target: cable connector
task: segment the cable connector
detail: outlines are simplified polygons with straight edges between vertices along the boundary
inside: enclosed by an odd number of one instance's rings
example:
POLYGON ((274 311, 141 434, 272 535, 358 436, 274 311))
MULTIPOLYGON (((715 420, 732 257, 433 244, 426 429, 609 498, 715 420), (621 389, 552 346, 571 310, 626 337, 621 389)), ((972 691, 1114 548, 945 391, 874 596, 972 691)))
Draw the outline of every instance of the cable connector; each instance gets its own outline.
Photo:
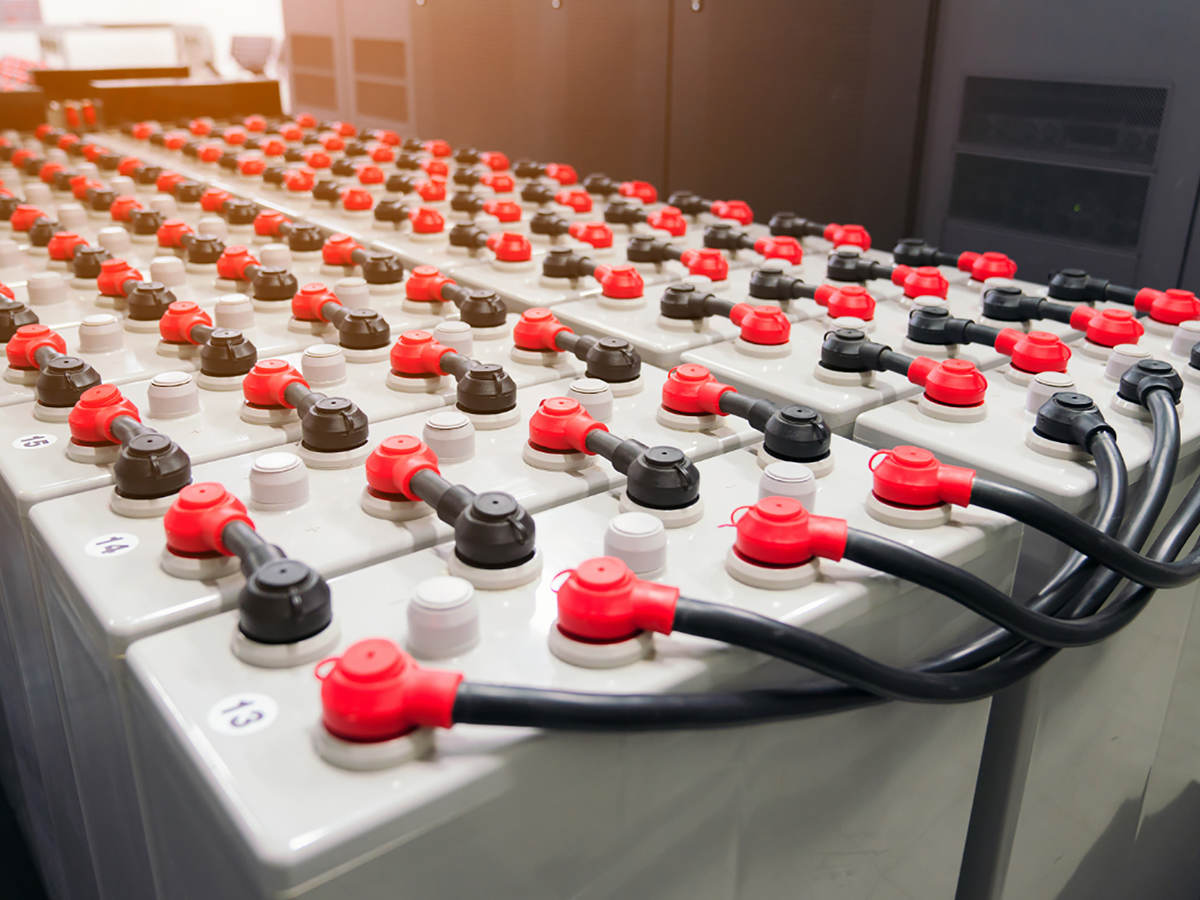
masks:
POLYGON ((1170 364, 1159 360, 1143 359, 1132 366, 1122 375, 1116 395, 1121 399, 1148 408, 1148 397, 1154 390, 1166 390, 1176 405, 1180 402, 1183 384, 1182 378, 1170 364))
POLYGON ((818 557, 838 561, 844 555, 848 529, 846 520, 810 514, 798 500, 790 497, 768 496, 751 505, 740 507, 732 511, 729 524, 737 529, 733 549, 737 556, 753 565, 768 566, 798 566, 818 557), (736 516, 743 509, 745 514, 736 516))
POLYGON ((164 515, 163 524, 168 550, 178 555, 191 556, 214 553, 232 557, 232 552, 223 541, 223 532, 231 522, 240 521, 253 530, 254 526, 242 501, 217 482, 199 482, 184 487, 164 515))
POLYGON ((457 352, 452 348, 437 342, 429 332, 420 330, 403 332, 391 349, 390 360, 392 371, 401 376, 415 377, 447 374, 441 363, 443 356, 457 352))
POLYGON ((1075 445, 1087 449, 1096 435, 1102 432, 1115 435, 1115 431, 1105 420, 1100 410, 1091 398, 1081 393, 1064 391, 1056 393, 1039 408, 1034 425, 1035 433, 1049 440, 1075 445))
POLYGON ((365 462, 365 470, 368 487, 372 492, 388 497, 400 497, 409 501, 420 500, 411 490, 411 480, 417 472, 428 469, 439 473, 437 457, 433 450, 415 437, 406 435, 396 435, 384 439, 371 453, 365 462))
POLYGON ((556 626, 564 635, 577 640, 608 643, 627 639, 644 631, 668 634, 672 631, 676 605, 679 595, 678 588, 637 578, 623 561, 614 557, 597 557, 585 561, 567 571, 567 578, 559 584, 556 593, 558 616, 556 626))
POLYGON ((298 383, 308 387, 308 383, 301 373, 283 359, 269 359, 258 361, 243 379, 242 385, 244 401, 251 406, 263 408, 294 408, 293 404, 288 402, 285 396, 289 385, 298 383))
POLYGON ((970 502, 971 488, 976 474, 975 470, 941 463, 930 451, 913 446, 903 445, 889 450, 879 450, 868 459, 868 467, 873 473, 872 491, 877 498, 892 505, 913 508, 928 508, 944 503, 966 507, 970 502))
POLYGON ((719 382, 708 369, 698 364, 687 363, 674 367, 669 371, 661 393, 662 406, 669 411, 687 415, 702 415, 707 414, 723 416, 728 414, 720 405, 721 398, 725 393, 737 391, 733 386, 719 382))
POLYGON ((573 452, 594 455, 594 451, 587 447, 587 436, 594 431, 608 431, 607 426, 591 417, 578 401, 568 397, 552 397, 541 401, 529 420, 529 442, 535 449, 560 453, 569 453, 573 452))

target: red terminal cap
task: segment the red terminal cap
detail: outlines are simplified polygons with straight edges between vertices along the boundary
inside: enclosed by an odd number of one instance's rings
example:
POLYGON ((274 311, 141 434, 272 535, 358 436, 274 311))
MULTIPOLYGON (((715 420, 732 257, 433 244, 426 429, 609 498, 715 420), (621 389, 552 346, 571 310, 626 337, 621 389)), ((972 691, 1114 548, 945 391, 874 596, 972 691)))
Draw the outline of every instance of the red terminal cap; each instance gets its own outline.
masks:
POLYGON ((449 175, 449 169, 448 165, 443 159, 426 159, 420 162, 421 169, 430 177, 445 178, 449 175))
POLYGON ((871 294, 861 285, 846 284, 837 286, 823 284, 816 289, 814 298, 818 304, 827 308, 830 316, 835 318, 846 317, 854 317, 867 321, 873 321, 876 303, 871 294))
POLYGON ((433 179, 418 183, 415 188, 422 200, 428 203, 445 201, 446 197, 446 182, 441 179, 433 179))
POLYGON ((144 121, 135 124, 132 129, 132 136, 138 140, 146 140, 159 129, 154 123, 144 121))
POLYGON ((263 158, 256 156, 248 156, 238 159, 238 165, 239 170, 242 175, 251 177, 261 175, 265 170, 266 164, 263 158))
POLYGON ((328 321, 324 312, 325 306, 330 303, 340 306, 341 302, 334 293, 322 283, 315 282, 304 285, 292 298, 292 314, 298 320, 311 322, 328 321))
POLYGON ((941 298, 946 298, 949 286, 948 281, 938 268, 934 266, 923 266, 912 268, 905 266, 897 266, 893 268, 892 281, 903 288, 906 297, 913 298, 920 296, 933 296, 941 298))
POLYGON ((269 157, 279 157, 284 155, 286 151, 286 145, 281 139, 272 138, 263 143, 260 149, 264 156, 269 157))
POLYGON ((233 146, 239 146, 245 143, 247 138, 247 134, 244 128, 237 126, 233 126, 224 130, 222 137, 226 144, 233 146))
POLYGON ((223 148, 217 144, 207 144, 200 147, 197 154, 198 159, 202 162, 209 163, 215 163, 220 159, 224 152, 223 148))
POLYGON ((1032 331, 1028 333, 1012 328, 1003 328, 997 336, 994 346, 997 351, 1011 357, 1012 366, 1019 371, 1035 374, 1048 371, 1065 372, 1072 352, 1056 335, 1042 331, 1032 331))
POLYGON ((811 515, 797 499, 789 497, 769 496, 746 508, 745 514, 735 520, 738 509, 733 510, 730 522, 737 528, 734 549, 737 556, 755 565, 776 566, 798 566, 816 557, 837 561, 841 559, 845 550, 848 528, 845 519, 811 515))
POLYGON ((119 195, 114 200, 110 208, 110 215, 113 221, 120 222, 128 222, 132 213, 143 208, 143 206, 137 198, 131 195, 119 195))
MULTIPOLYGON (((91 162, 95 162, 99 156, 108 152, 108 149, 98 144, 92 143, 88 143, 83 146, 83 152, 86 159, 91 162)), ((16 154, 14 154, 13 164, 16 165, 16 154)))
POLYGON ((404 735, 419 727, 452 727, 454 700, 464 675, 453 671, 423 668, 393 642, 382 638, 372 638, 350 645, 341 656, 322 661, 315 670, 321 684, 322 722, 327 731, 344 740, 360 743, 387 741, 404 735))
POLYGON ((447 157, 451 155, 452 149, 448 142, 442 139, 436 139, 425 142, 424 149, 434 157, 447 157))
POLYGON ((136 157, 130 156, 125 156, 120 159, 118 163, 118 173, 123 176, 132 176, 135 171, 142 165, 142 161, 136 157))
POLYGON ((933 360, 926 357, 916 357, 909 366, 907 373, 908 380, 925 388, 924 394, 929 400, 949 406, 960 407, 978 406, 984 402, 987 385, 986 378, 979 372, 974 363, 961 359, 933 360))
POLYGON ((490 188, 493 192, 498 194, 511 193, 515 190, 515 182, 511 175, 504 172, 491 172, 483 174, 480 178, 480 183, 490 188))
POLYGON ((80 143, 81 139, 77 134, 71 133, 66 133, 59 139, 58 144, 59 149, 68 150, 72 147, 80 143))
POLYGON ((754 250, 763 257, 769 259, 781 259, 792 265, 797 265, 802 262, 803 254, 802 246, 796 238, 789 236, 764 236, 755 241, 754 250))
POLYGON ((306 169, 295 169, 290 171, 285 175, 284 182, 286 189, 294 193, 302 193, 311 192, 315 183, 315 177, 313 171, 306 169))
POLYGON ((878 450, 867 463, 873 474, 873 493, 879 499, 892 505, 913 508, 927 508, 946 503, 961 506, 969 506, 975 473, 972 469, 943 464, 929 451, 918 447, 905 445, 888 450, 878 450))
POLYGON ((184 221, 180 219, 168 219, 163 222, 156 234, 158 246, 165 248, 181 248, 183 236, 194 233, 190 226, 184 221))
POLYGON ((993 277, 1010 278, 1016 277, 1017 265, 1013 260, 1003 253, 992 251, 977 253, 968 251, 960 254, 957 261, 957 268, 970 274, 973 280, 981 282, 993 277))
POLYGON ((33 157, 35 151, 25 148, 15 150, 11 158, 11 164, 16 168, 22 168, 27 160, 33 157))
POLYGON ((279 235, 280 229, 284 223, 290 221, 283 213, 271 210, 265 210, 257 214, 254 223, 254 230, 257 235, 274 237, 279 235))
POLYGON ((306 165, 313 169, 328 169, 332 164, 332 159, 324 150, 312 150, 303 157, 306 165))
POLYGON ((557 182, 564 187, 576 184, 578 180, 577 172, 572 165, 560 163, 550 163, 545 166, 544 171, 546 177, 557 182))
POLYGON ((219 278, 237 281, 247 281, 246 272, 247 267, 261 265, 245 246, 231 245, 226 247, 217 261, 217 272, 219 278))
POLYGON ((689 415, 700 415, 704 414, 727 415, 720 407, 720 398, 724 393, 736 390, 733 386, 721 383, 703 365, 684 363, 671 369, 662 389, 661 406, 669 411, 689 415))
POLYGON ((70 180, 71 191, 76 200, 85 200, 89 188, 101 188, 102 184, 98 181, 90 179, 85 175, 75 175, 70 180))
POLYGON ((603 222, 573 222, 568 227, 568 232, 572 237, 597 249, 603 249, 610 248, 613 243, 613 233, 607 224, 603 222))
POLYGON ((34 130, 35 135, 39 140, 42 139, 53 130, 53 126, 47 122, 43 122, 36 126, 34 130))
POLYGON ((411 377, 446 374, 441 365, 441 357, 457 351, 436 341, 430 332, 421 330, 413 330, 402 333, 390 350, 390 363, 392 371, 398 375, 411 377))
POLYGON ((729 319, 740 327, 740 338, 749 343, 761 345, 781 345, 789 342, 791 322, 778 306, 754 305, 744 302, 735 305, 730 312, 729 319))
POLYGON ((97 280, 97 289, 101 295, 111 297, 119 297, 124 296, 124 284, 130 280, 144 281, 142 274, 123 259, 108 259, 101 262, 101 270, 97 280))
POLYGON ((1127 309, 1108 308, 1101 310, 1081 304, 1072 311, 1070 318, 1070 324, 1073 329, 1084 331, 1086 340, 1104 347, 1114 347, 1120 344, 1136 344, 1144 332, 1144 327, 1135 317, 1133 312, 1127 309))
POLYGON ((504 153, 497 151, 486 151, 480 154, 480 162, 487 168, 493 172, 501 172, 506 171, 511 166, 508 158, 504 153))
POLYGON ((266 118, 260 115, 250 115, 243 119, 243 125, 248 132, 259 133, 265 132, 267 125, 266 118))
POLYGON ((398 146, 401 142, 401 139, 397 132, 390 130, 378 129, 373 132, 376 139, 385 145, 392 147, 398 146))
POLYGON ((14 369, 33 370, 38 368, 35 356, 37 350, 48 346, 62 354, 66 354, 66 345, 63 337, 44 324, 36 323, 20 326, 5 345, 5 354, 9 366, 14 369))
POLYGON ((117 417, 128 416, 140 422, 138 410, 131 401, 124 397, 115 385, 101 384, 85 390, 69 413, 68 422, 72 441, 77 444, 94 446, 119 443, 111 431, 111 424, 117 417))
POLYGON ((212 320, 208 313, 192 301, 178 300, 171 303, 159 321, 159 332, 162 340, 171 344, 192 344, 196 343, 191 336, 191 330, 197 325, 212 326, 212 320))
POLYGON ((6 296, 10 299, 15 299, 15 295, 13 289, 6 284, 0 283, 0 295, 6 296))
POLYGON ((164 516, 163 523, 168 551, 185 556, 198 556, 216 553, 225 556, 232 556, 222 539, 224 529, 234 521, 242 522, 253 529, 254 525, 241 501, 217 482, 197 482, 183 488, 164 516))
POLYGON ((704 276, 715 282, 727 280, 729 269, 728 260, 722 251, 716 248, 686 249, 681 255, 680 260, 687 268, 690 274, 704 276))
POLYGON ((415 234, 437 234, 443 232, 445 227, 444 217, 436 210, 430 207, 419 207, 410 214, 410 223, 415 234))
POLYGON ((418 302, 444 302, 441 293, 443 287, 448 284, 455 284, 454 280, 442 274, 435 266, 427 265, 421 265, 413 268, 405 284, 405 291, 406 299, 418 302))
POLYGON ((211 133, 212 129, 212 125, 211 121, 199 118, 195 118, 189 123, 188 128, 192 135, 199 137, 205 136, 211 133))
POLYGON ((341 137, 352 137, 356 135, 357 129, 350 123, 342 121, 333 123, 333 127, 341 137))
POLYGON ((620 183, 618 191, 621 196, 636 199, 647 205, 655 203, 657 199, 657 189, 649 183, 644 181, 628 181, 620 183))
POLYGON ((316 117, 308 113, 299 113, 294 118, 296 125, 304 129, 316 128, 317 123, 316 117))
POLYGON ((753 220, 753 213, 751 208, 746 202, 739 200, 731 200, 725 201, 719 200, 713 202, 710 209, 713 215, 719 218, 733 220, 744 226, 752 224, 753 220))
POLYGON ((591 197, 584 189, 565 189, 558 191, 555 195, 555 202, 561 205, 570 207, 574 212, 579 214, 591 212, 593 205, 591 197))
POLYGON ((870 235, 863 226, 856 224, 829 224, 823 232, 824 237, 837 247, 848 246, 855 246, 865 251, 870 249, 871 243, 870 235))
POLYGON ((26 204, 21 204, 16 207, 11 216, 10 223, 14 232, 27 232, 39 218, 46 218, 45 214, 40 208, 26 204))
POLYGON ((38 177, 43 182, 48 184, 52 181, 55 174, 60 171, 63 171, 64 167, 61 163, 55 162, 47 162, 40 168, 38 177))
POLYGON ((345 146, 345 142, 339 134, 328 133, 320 136, 320 142, 323 149, 329 152, 338 152, 343 150, 345 146))
POLYGON ((1177 325, 1184 321, 1200 319, 1200 301, 1193 292, 1175 288, 1160 291, 1150 288, 1142 288, 1135 296, 1134 306, 1138 311, 1147 312, 1154 321, 1170 325, 1177 325))
POLYGON ((523 350, 546 351, 558 351, 556 344, 557 335, 563 332, 571 333, 572 329, 560 322, 550 309, 544 308, 531 308, 523 312, 513 328, 513 339, 516 347, 523 350))
POLYGON ((305 132, 299 123, 294 125, 288 125, 281 128, 280 133, 282 139, 289 142, 298 142, 302 140, 305 132))
POLYGON ((306 381, 299 371, 282 359, 268 359, 257 362, 248 374, 244 376, 242 384, 244 400, 248 405, 263 408, 293 408, 292 404, 287 402, 285 396, 286 388, 293 383, 298 383, 308 386, 306 381))
POLYGON ((200 200, 201 208, 206 212, 219 214, 223 209, 227 201, 231 199, 231 195, 229 192, 215 188, 209 188, 202 193, 200 200))
POLYGON ((87 241, 77 233, 62 231, 55 233, 48 243, 47 248, 50 259, 57 261, 69 261, 73 259, 77 246, 87 246, 87 241))
POLYGON ((350 211, 361 211, 370 210, 374 204, 373 198, 369 191, 361 189, 352 188, 347 190, 342 193, 342 204, 345 210, 350 211))
POLYGON ((612 266, 602 265, 596 267, 595 276, 601 284, 603 295, 613 299, 637 299, 642 297, 644 293, 644 283, 641 275, 633 265, 618 265, 612 266))
POLYGON ((589 642, 609 643, 624 640, 646 630, 668 635, 672 630, 679 590, 675 587, 638 579, 622 560, 612 557, 597 557, 585 561, 573 569, 557 589, 558 618, 555 626, 566 636, 589 642))
MULTIPOLYGON (((185 176, 178 172, 168 170, 161 173, 156 180, 156 190, 162 193, 172 193, 178 183, 185 180, 185 176)), ((72 181, 74 187, 74 178, 72 181)))
POLYGON ((347 234, 337 233, 328 237, 322 246, 322 259, 325 264, 333 266, 351 266, 356 265, 351 255, 356 251, 362 249, 360 244, 353 238, 347 234))
POLYGON ((385 164, 393 162, 396 157, 395 151, 392 147, 385 144, 382 144, 373 148, 369 154, 371 159, 374 163, 385 164))
POLYGON ((375 185, 385 183, 385 176, 383 171, 379 166, 367 164, 358 168, 357 173, 357 178, 361 185, 375 185))
POLYGON ((553 397, 542 400, 529 421, 529 444, 539 450, 562 453, 576 452, 592 455, 586 446, 587 435, 594 430, 608 430, 604 424, 593 419, 576 399, 564 397, 553 397))
POLYGON ((532 257, 532 247, 528 238, 518 232, 496 232, 487 237, 487 247, 494 252, 497 260, 505 262, 528 262, 532 257))
POLYGON ((652 228, 665 231, 672 237, 680 237, 687 233, 687 221, 678 208, 673 206, 665 206, 650 213, 647 217, 647 222, 652 228))
POLYGON ((520 221, 522 214, 522 210, 519 204, 511 200, 493 199, 485 202, 483 208, 485 212, 506 224, 520 221))
POLYGON ((169 150, 174 151, 180 150, 188 141, 188 134, 176 131, 168 133, 164 137, 164 147, 169 150))
POLYGON ((365 462, 366 479, 370 492, 389 498, 401 497, 409 502, 420 499, 410 491, 411 478, 421 470, 439 471, 437 456, 430 448, 415 437, 407 435, 397 435, 386 438, 374 449, 365 462))

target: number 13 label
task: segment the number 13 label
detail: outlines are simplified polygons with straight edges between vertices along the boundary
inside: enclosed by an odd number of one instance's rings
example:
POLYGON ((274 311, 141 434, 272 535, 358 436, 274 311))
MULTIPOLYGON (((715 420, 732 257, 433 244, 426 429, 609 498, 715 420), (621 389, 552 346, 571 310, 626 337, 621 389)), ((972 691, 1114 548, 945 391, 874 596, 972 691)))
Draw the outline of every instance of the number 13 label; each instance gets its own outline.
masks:
POLYGON ((217 702, 210 710, 208 716, 208 727, 219 734, 232 735, 248 735, 267 728, 277 716, 278 708, 276 701, 269 696, 255 693, 243 693, 229 696, 217 702))

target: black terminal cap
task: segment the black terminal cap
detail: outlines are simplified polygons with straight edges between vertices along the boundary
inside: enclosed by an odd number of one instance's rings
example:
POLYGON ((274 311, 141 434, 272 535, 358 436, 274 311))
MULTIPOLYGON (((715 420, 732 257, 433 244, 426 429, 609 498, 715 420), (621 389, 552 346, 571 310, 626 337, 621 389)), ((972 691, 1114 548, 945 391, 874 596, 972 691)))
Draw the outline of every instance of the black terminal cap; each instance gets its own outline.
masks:
POLYGON ((1120 379, 1117 394, 1121 399, 1147 407, 1150 392, 1156 390, 1167 390, 1176 404, 1180 401, 1183 384, 1181 377, 1169 363, 1153 359, 1142 359, 1128 369, 1120 379))
POLYGON ((42 168, 47 162, 44 157, 32 156, 25 161, 22 168, 25 175, 32 176, 37 176, 42 168))
POLYGON ((408 219, 408 208, 402 201, 395 199, 383 199, 376 203, 373 216, 376 221, 397 225, 408 219))
POLYGON ((194 264, 208 264, 215 265, 225 250, 225 243, 220 239, 211 235, 186 235, 183 241, 187 262, 194 264))
POLYGON ((312 196, 315 200, 334 203, 340 200, 342 190, 339 182, 332 179, 322 179, 317 181, 312 190, 312 196))
POLYGON ((149 136, 148 141, 152 146, 165 146, 166 138, 165 132, 161 131, 156 131, 149 136))
POLYGON ((664 262, 667 258, 664 252, 667 246, 666 242, 660 241, 651 235, 633 235, 628 241, 626 251, 626 259, 632 263, 640 263, 655 264, 664 262))
POLYGON ((254 299, 268 301, 290 301, 300 288, 295 274, 283 267, 262 267, 254 276, 251 289, 254 299))
POLYGON ((360 308, 349 311, 337 326, 339 345, 345 349, 370 350, 386 347, 390 342, 390 327, 387 321, 375 310, 360 308))
POLYGON ((231 150, 225 150, 217 161, 218 167, 229 172, 236 172, 238 168, 239 156, 239 151, 231 150))
POLYGON ((452 226, 448 236, 450 246, 464 249, 470 251, 481 249, 486 246, 488 234, 483 228, 473 223, 459 222, 452 226))
POLYGON ((18 328, 24 325, 39 323, 38 315, 25 304, 0 294, 0 343, 7 343, 15 333, 18 328))
MULTIPOLYGON (((315 145, 320 143, 321 137, 318 133, 312 132, 306 132, 301 139, 302 144, 309 146, 315 145)), ((329 123, 322 123, 320 127, 322 131, 329 130, 329 123)))
POLYGON ((1104 289, 1109 284, 1106 280, 1094 278, 1080 268, 1069 268, 1058 271, 1051 276, 1047 285, 1047 295, 1054 299, 1069 302, 1084 302, 1102 298, 1104 289))
POLYGON ((411 137, 404 138, 400 147, 401 150, 409 153, 420 153, 423 149, 423 142, 418 138, 410 136, 411 137))
POLYGON ((594 378, 611 383, 620 383, 633 381, 640 376, 641 360, 640 355, 630 342, 621 338, 608 336, 599 339, 587 352, 585 359, 587 377, 594 378))
POLYGON ((89 205, 92 210, 98 212, 108 211, 115 200, 116 196, 115 192, 110 189, 99 188, 88 191, 89 205))
POLYGON ((1030 312, 1027 308, 1029 300, 1016 285, 1005 285, 984 289, 981 310, 984 317, 999 321, 1012 322, 1022 322, 1030 318, 1030 312))
POLYGON ((126 296, 127 314, 130 319, 138 321, 157 321, 161 319, 170 304, 178 298, 160 282, 152 281, 141 281, 136 283, 126 296))
POLYGON ((255 345, 245 337, 240 330, 218 327, 213 330, 208 339, 201 347, 200 352, 201 373, 213 377, 240 377, 249 373, 257 361, 258 355, 255 345))
POLYGON ((600 172, 587 174, 582 181, 582 186, 587 193, 605 197, 617 192, 619 185, 605 174, 600 172))
POLYGON ((78 356, 60 355, 49 361, 39 372, 36 382, 36 391, 37 401, 45 407, 66 408, 73 407, 84 391, 101 383, 101 375, 89 364, 78 356))
POLYGON ((44 132, 40 139, 43 144, 47 146, 52 146, 57 144, 60 139, 64 136, 64 132, 58 129, 51 128, 44 132))
POLYGON ((362 278, 369 284, 387 285, 400 283, 403 279, 404 271, 403 264, 397 255, 388 251, 372 250, 367 250, 361 263, 362 278))
POLYGON ((101 270, 101 263, 105 260, 111 258, 109 252, 100 247, 86 246, 79 246, 75 250, 72 262, 72 273, 74 278, 92 280, 98 278, 101 270))
POLYGON ((474 328, 489 328, 506 324, 507 308, 496 291, 489 289, 472 289, 467 292, 467 296, 458 307, 461 319, 474 328))
POLYGON ((529 219, 529 228, 531 234, 544 236, 552 238, 561 236, 569 233, 569 223, 562 217, 551 211, 538 211, 529 219))
POLYGON ((0 221, 9 221, 17 207, 22 201, 17 197, 12 195, 0 195, 0 221))
MULTIPOLYGON (((51 186, 53 190, 61 192, 67 192, 71 191, 71 186, 70 181, 79 173, 66 169, 55 171, 51 180, 51 186)), ((147 167, 141 167, 139 171, 147 167)))
POLYGON ((177 183, 173 191, 173 195, 177 203, 186 204, 199 203, 200 199, 204 192, 204 186, 199 182, 192 180, 185 180, 177 183))
POLYGON ((831 432, 820 413, 809 407, 801 405, 789 405, 777 409, 766 422, 764 429, 764 447, 771 456, 783 460, 805 463, 815 462, 828 456, 830 452, 831 432))
POLYGON ((753 241, 740 231, 736 229, 728 222, 720 222, 706 226, 704 230, 703 241, 705 247, 726 250, 746 249, 753 246, 753 241))
POLYGON ((1189 368, 1200 370, 1200 342, 1193 344, 1189 353, 1189 368))
POLYGON ((771 216, 768 225, 771 236, 790 236, 799 239, 808 235, 821 233, 811 226, 808 220, 791 211, 780 211, 771 216))
POLYGON ((699 496, 700 475, 694 464, 684 452, 676 447, 661 445, 642 450, 631 463, 628 469, 626 490, 630 499, 641 506, 658 509, 676 509, 689 506, 696 502, 699 496))
POLYGON ((535 161, 527 159, 522 159, 515 162, 512 167, 515 177, 526 179, 535 179, 541 177, 545 172, 545 166, 535 161))
POLYGON ((291 644, 313 637, 328 627, 332 620, 331 592, 324 578, 303 562, 285 557, 265 562, 249 575, 239 593, 239 630, 247 639, 264 644, 291 644))
POLYGON ((180 151, 183 156, 194 159, 198 157, 200 148, 203 144, 198 140, 191 140, 182 145, 180 151))
POLYGON ((871 275, 871 264, 869 260, 863 258, 856 249, 848 248, 841 248, 830 254, 827 260, 826 275, 831 281, 844 282, 862 282, 868 280, 871 275))
POLYGON ((366 155, 368 149, 366 144, 357 139, 346 142, 343 148, 343 154, 347 157, 357 157, 366 155))
POLYGON ((480 153, 475 147, 465 146, 457 149, 454 155, 455 162, 469 166, 478 162, 480 158, 480 153))
POLYGON ((962 343, 965 320, 952 317, 948 308, 940 306, 932 307, 916 307, 910 311, 907 326, 907 337, 912 341, 923 344, 947 346, 962 343))
POLYGON ((259 212, 258 206, 251 200, 240 198, 231 198, 224 204, 223 217, 228 224, 237 226, 253 224, 259 212))
POLYGON ((335 176, 343 178, 347 178, 355 175, 357 168, 355 164, 349 159, 344 157, 333 161, 330 168, 330 172, 335 176))
POLYGON ((580 257, 569 248, 557 247, 549 250, 543 258, 542 267, 542 276, 549 278, 557 278, 568 279, 580 277, 578 264, 580 257))
POLYGON ((302 445, 315 452, 342 452, 363 446, 368 440, 368 421, 366 413, 350 400, 340 397, 322 397, 306 409, 301 416, 302 445))
POLYGON ((155 210, 149 209, 142 209, 132 211, 130 218, 131 231, 134 235, 147 236, 156 234, 164 220, 162 214, 155 210))
POLYGON ((28 232, 28 238, 32 247, 43 248, 47 246, 55 233, 62 229, 59 223, 46 217, 39 217, 31 226, 28 232))
POLYGON ((288 234, 288 247, 293 252, 309 252, 322 250, 324 243, 324 235, 318 226, 306 223, 298 223, 292 227, 288 234))
POLYGON ((394 193, 405 194, 412 193, 415 189, 415 182, 411 177, 399 172, 395 172, 389 175, 385 183, 385 190, 389 193, 394 193))
POLYGON ((184 450, 166 435, 155 431, 145 431, 122 444, 113 469, 115 491, 121 496, 131 499, 154 499, 175 494, 192 481, 190 459, 184 450))
POLYGON ((1112 434, 1114 430, 1105 421, 1099 409, 1090 397, 1081 393, 1064 391, 1056 393, 1038 409, 1033 432, 1046 439, 1087 448, 1095 435, 1102 431, 1112 434))
POLYGON ((766 268, 756 267, 751 273, 748 286, 749 297, 756 299, 782 302, 797 298, 796 288, 803 286, 803 280, 773 268, 766 268))
POLYGON ((264 184, 273 185, 283 185, 287 170, 284 166, 278 165, 269 165, 264 168, 261 178, 264 184))
POLYGON ((5 143, 7 144, 0 145, 0 162, 9 163, 11 160, 14 153, 18 148, 14 145, 5 143))
POLYGON ((604 211, 604 221, 611 225, 633 225, 645 221, 646 215, 642 209, 631 204, 622 198, 615 198, 607 204, 604 211))
POLYGON ((668 199, 668 205, 675 207, 683 214, 687 216, 696 216, 710 210, 710 204, 699 195, 689 190, 681 190, 671 193, 668 199))
POLYGON ((533 518, 515 498, 504 492, 488 491, 474 496, 454 520, 455 553, 461 561, 477 568, 496 569, 517 566, 532 558, 536 550, 536 531, 533 518))
POLYGON ((262 145, 262 141, 256 137, 248 136, 243 143, 243 149, 247 151, 252 151, 261 149, 262 145))
POLYGON ((473 169, 459 168, 452 175, 451 179, 453 184, 460 187, 468 189, 472 188, 480 182, 480 174, 473 169))
POLYGON ((397 169, 403 172, 412 172, 419 171, 421 167, 421 157, 415 153, 410 151, 404 151, 397 154, 395 165, 397 169))
POLYGON ((520 194, 521 200, 527 203, 546 204, 552 203, 556 192, 551 186, 541 181, 531 181, 522 187, 520 194))
POLYGON ((670 285, 666 288, 660 301, 660 314, 665 318, 675 320, 699 320, 705 318, 704 301, 705 294, 693 284, 685 282, 679 282, 670 285))
POLYGON ((938 265, 938 249, 926 243, 924 239, 917 237, 907 237, 901 239, 892 250, 895 264, 914 267, 934 265, 938 265))
POLYGON ((866 334, 861 329, 839 328, 826 333, 823 340, 819 360, 820 365, 833 371, 852 372, 874 371, 878 353, 863 353, 866 348, 876 349, 880 346, 868 341, 866 334))
POLYGON ((292 163, 303 162, 305 155, 305 151, 297 147, 286 147, 283 158, 287 162, 292 163))
POLYGON ((472 361, 465 375, 457 382, 457 407, 464 412, 476 414, 495 414, 509 411, 515 407, 517 390, 515 383, 510 375, 499 364, 472 361))
POLYGON ((450 201, 450 209, 455 212, 475 215, 483 210, 484 201, 480 196, 469 190, 461 190, 454 193, 450 201))

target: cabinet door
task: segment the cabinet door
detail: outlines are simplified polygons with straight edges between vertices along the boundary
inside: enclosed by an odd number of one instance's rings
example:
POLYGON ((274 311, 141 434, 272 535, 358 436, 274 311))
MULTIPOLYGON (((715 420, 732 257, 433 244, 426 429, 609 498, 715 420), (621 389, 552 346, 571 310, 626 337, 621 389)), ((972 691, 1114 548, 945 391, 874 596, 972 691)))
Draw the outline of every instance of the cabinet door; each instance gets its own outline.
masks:
POLYGON ((290 84, 291 107, 294 111, 311 113, 321 119, 335 119, 349 114, 346 86, 348 82, 341 31, 342 15, 341 0, 331 0, 327 3, 314 4, 305 0, 284 0, 283 7, 285 38, 284 50, 290 84))

